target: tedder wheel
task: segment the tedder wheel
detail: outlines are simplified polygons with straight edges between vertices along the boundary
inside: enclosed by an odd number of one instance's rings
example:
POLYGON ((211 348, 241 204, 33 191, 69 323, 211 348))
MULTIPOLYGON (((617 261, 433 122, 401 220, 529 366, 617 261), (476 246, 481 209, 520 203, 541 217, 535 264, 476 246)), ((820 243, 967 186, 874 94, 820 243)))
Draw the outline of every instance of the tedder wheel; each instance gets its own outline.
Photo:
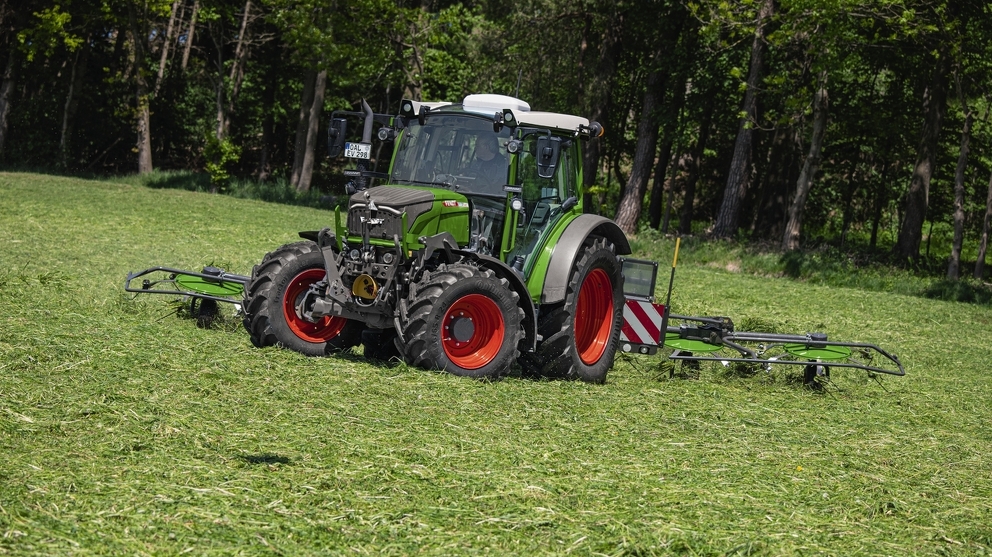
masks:
POLYGON ((815 391, 823 390, 823 384, 816 380, 821 377, 828 381, 830 376, 830 367, 819 364, 812 363, 804 366, 804 373, 803 382, 804 386, 815 391))
POLYGON ((324 317, 313 322, 300 314, 296 306, 309 289, 311 285, 325 279, 324 260, 315 242, 298 242, 286 245, 265 256, 263 262, 253 268, 251 277, 245 289, 243 305, 245 316, 243 322, 253 344, 259 348, 277 344, 310 356, 320 356, 357 345, 360 341, 361 324, 339 317, 324 317))
POLYGON ((494 379, 507 373, 517 355, 517 346, 523 335, 522 325, 524 313, 518 304, 520 296, 510 288, 507 280, 497 277, 493 271, 466 263, 442 265, 434 272, 426 273, 404 304, 400 317, 405 342, 401 343, 404 358, 409 364, 428 369, 443 369, 455 375, 494 379))
POLYGON ((624 301, 621 268, 612 245, 602 238, 591 237, 584 245, 571 272, 564 302, 550 307, 543 307, 537 324, 543 339, 534 354, 525 354, 519 362, 525 370, 546 375, 597 383, 604 383, 608 371, 612 366, 621 328, 624 301))
POLYGON ((190 302, 190 313, 191 317, 195 318, 197 327, 202 328, 210 328, 215 320, 218 316, 219 312, 218 304, 215 300, 193 297, 190 302))

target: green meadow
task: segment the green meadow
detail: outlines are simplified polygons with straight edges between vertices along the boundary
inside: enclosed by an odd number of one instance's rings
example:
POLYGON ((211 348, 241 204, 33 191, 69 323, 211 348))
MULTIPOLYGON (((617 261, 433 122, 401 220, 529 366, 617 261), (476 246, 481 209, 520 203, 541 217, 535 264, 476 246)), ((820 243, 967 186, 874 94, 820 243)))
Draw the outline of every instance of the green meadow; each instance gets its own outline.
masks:
MULTIPOLYGON (((359 351, 315 360, 279 348, 254 349, 230 306, 212 328, 200 329, 169 296, 132 297, 123 291, 125 273, 160 264, 192 269, 211 264, 245 275, 267 252, 331 221, 329 211, 193 192, 34 174, 0 174, 0 555, 916 555, 987 555, 992 553, 992 368, 992 311, 989 306, 948 302, 874 289, 830 286, 766 274, 731 272, 733 266, 696 257, 705 247, 683 244, 672 302, 676 313, 726 315, 786 332, 824 331, 834 339, 875 343, 900 356, 908 375, 872 377, 859 370, 836 370, 823 393, 802 388, 800 367, 741 375, 715 363, 687 373, 658 357, 620 356, 605 385, 511 377, 491 384, 398 365, 370 364, 359 351)), ((670 240, 637 241, 638 255, 662 261, 657 295, 663 299, 674 246, 670 240)))

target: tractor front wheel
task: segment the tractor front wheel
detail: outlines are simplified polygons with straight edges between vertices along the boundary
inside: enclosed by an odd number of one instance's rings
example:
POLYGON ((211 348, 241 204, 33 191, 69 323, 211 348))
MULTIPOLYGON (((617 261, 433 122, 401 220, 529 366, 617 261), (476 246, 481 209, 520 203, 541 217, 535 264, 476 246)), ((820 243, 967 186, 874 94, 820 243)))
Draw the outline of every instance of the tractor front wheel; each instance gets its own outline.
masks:
POLYGON ((310 356, 320 356, 357 345, 361 340, 361 324, 339 317, 325 317, 314 320, 307 318, 301 310, 300 303, 313 284, 325 279, 324 259, 316 244, 312 242, 299 242, 286 245, 266 255, 262 262, 254 267, 249 281, 246 286, 243 304, 245 315, 243 322, 253 344, 258 347, 280 345, 310 356))
POLYGON ((593 383, 603 383, 609 370, 612 366, 619 339, 624 301, 621 267, 612 247, 605 239, 593 237, 582 247, 571 272, 564 302, 553 306, 542 307, 538 325, 543 339, 534 354, 525 354, 520 363, 527 371, 558 377, 581 380, 593 383))
POLYGON ((401 312, 401 323, 404 334, 402 346, 404 359, 410 364, 427 369, 442 369, 455 375, 492 379, 498 378, 507 373, 517 355, 517 346, 523 335, 523 311, 518 305, 519 295, 510 288, 507 280, 497 277, 493 271, 466 263, 442 265, 435 271, 427 274, 413 289, 401 312))

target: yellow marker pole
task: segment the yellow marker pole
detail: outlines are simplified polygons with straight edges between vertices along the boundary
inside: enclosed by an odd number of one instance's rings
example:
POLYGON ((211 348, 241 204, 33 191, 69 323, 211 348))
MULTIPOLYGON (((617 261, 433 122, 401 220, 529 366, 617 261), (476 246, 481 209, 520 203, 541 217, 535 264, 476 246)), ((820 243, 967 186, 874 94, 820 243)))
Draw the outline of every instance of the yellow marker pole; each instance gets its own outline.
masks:
POLYGON ((677 236, 676 241, 668 290, 666 298, 665 307, 661 328, 661 338, 659 344, 663 347, 667 337, 669 316, 671 312, 670 310, 671 296, 673 288, 674 279, 680 245, 681 238, 677 236))

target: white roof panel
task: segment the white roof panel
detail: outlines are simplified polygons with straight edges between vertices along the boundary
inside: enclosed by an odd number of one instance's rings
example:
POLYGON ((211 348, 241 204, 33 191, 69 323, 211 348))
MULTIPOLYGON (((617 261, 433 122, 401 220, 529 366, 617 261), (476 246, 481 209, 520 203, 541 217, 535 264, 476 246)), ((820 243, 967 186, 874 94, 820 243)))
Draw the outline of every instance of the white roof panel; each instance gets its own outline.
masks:
MULTIPOLYGON (((519 125, 566 130, 574 132, 578 130, 580 126, 589 126, 590 122, 587 118, 566 114, 536 111, 531 111, 530 105, 525 101, 511 96, 494 94, 473 94, 465 97, 461 105, 461 109, 467 112, 488 116, 507 110, 511 110, 516 120, 515 125, 519 125)), ((418 112, 420 105, 425 105, 432 109, 440 108, 447 106, 457 109, 460 105, 447 103, 414 102, 414 113, 418 112)))
POLYGON ((465 97, 462 105, 464 110, 475 113, 490 114, 507 109, 511 109, 514 113, 530 111, 530 105, 526 102, 517 98, 503 95, 493 94, 473 94, 465 97))
POLYGON ((526 126, 535 126, 576 131, 580 125, 585 126, 589 126, 589 121, 587 118, 571 115, 547 112, 532 112, 520 113, 514 112, 519 124, 526 126))

